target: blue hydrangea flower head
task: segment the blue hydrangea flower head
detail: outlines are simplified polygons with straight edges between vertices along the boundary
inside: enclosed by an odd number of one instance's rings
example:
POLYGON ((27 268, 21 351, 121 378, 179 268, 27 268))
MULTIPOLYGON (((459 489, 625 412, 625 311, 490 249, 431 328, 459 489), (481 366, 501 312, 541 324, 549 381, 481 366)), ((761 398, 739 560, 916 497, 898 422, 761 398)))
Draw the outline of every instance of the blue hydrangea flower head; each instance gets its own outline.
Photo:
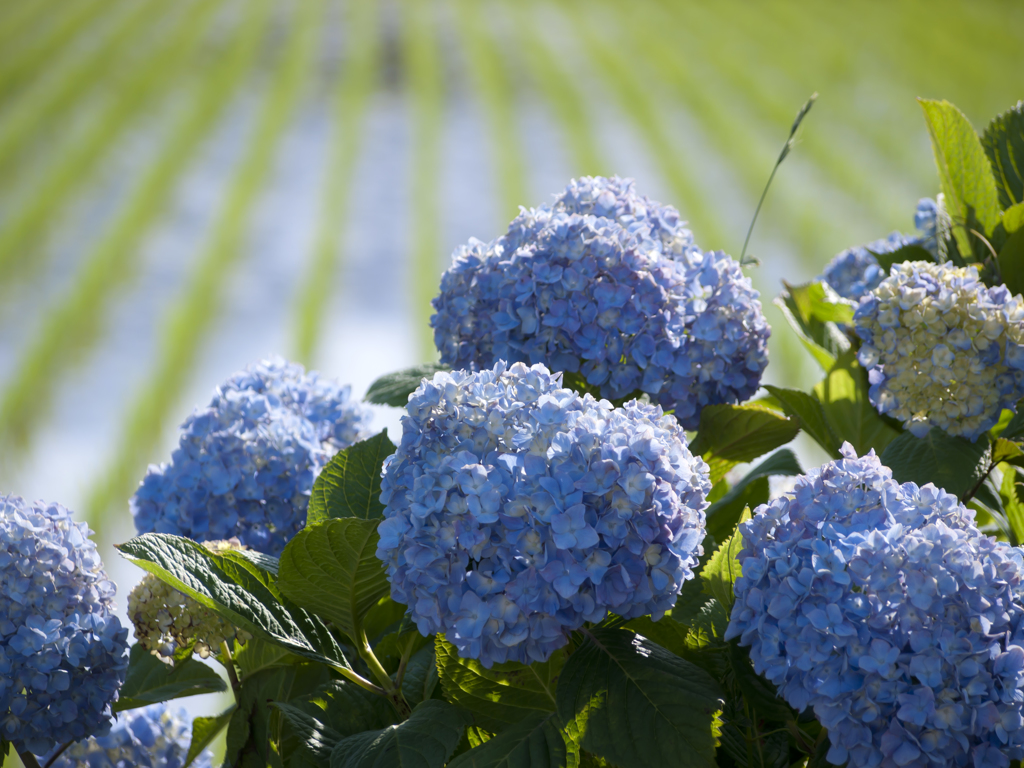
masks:
POLYGON ((381 502, 386 504, 377 555, 386 565, 393 599, 408 606, 422 634, 444 633, 464 657, 479 659, 486 667, 499 662, 546 660, 585 621, 599 621, 610 611, 627 618, 651 614, 657 621, 672 605, 703 551, 705 498, 710 489, 707 465, 689 452, 682 428, 658 407, 631 401, 620 408, 561 387, 561 376, 540 365, 498 363, 489 371, 437 373, 409 398, 400 447, 383 465, 381 502))
POLYGON ((130 503, 138 532, 172 533, 203 541, 237 538, 246 546, 276 556, 290 538, 303 527, 314 478, 337 451, 366 437, 371 416, 368 409, 351 398, 349 389, 275 357, 235 374, 217 388, 209 405, 194 412, 181 427, 179 444, 168 463, 150 467, 130 503))
POLYGON ((923 198, 918 202, 915 214, 915 227, 921 234, 921 245, 935 257, 939 257, 940 249, 938 240, 940 236, 940 218, 942 214, 940 204, 937 200, 929 198, 923 198))
POLYGON ((931 199, 923 199, 918 202, 915 214, 915 225, 920 234, 911 236, 894 231, 885 238, 865 245, 847 249, 835 256, 827 266, 819 279, 825 282, 844 298, 856 301, 879 285, 887 275, 884 269, 879 265, 876 255, 892 253, 908 245, 917 245, 927 249, 937 260, 939 255, 938 233, 938 222, 939 210, 936 201, 931 199))
POLYGON ((879 412, 896 418, 913 433, 922 438, 933 427, 974 440, 997 422, 1001 409, 1013 409, 1024 393, 1024 304, 1019 296, 1011 297, 1005 286, 987 287, 980 281, 975 267, 956 268, 951 263, 907 262, 893 266, 889 277, 862 299, 854 317, 855 330, 863 341, 858 360, 869 371, 869 397, 879 412))
POLYGON ((113 612, 116 586, 108 579, 87 525, 73 521, 71 512, 59 504, 30 503, 17 496, 0 497, 0 735, 20 748, 39 754, 57 745, 107 730, 112 706, 127 670, 127 632, 113 612))
MULTIPOLYGON (((185 763, 191 740, 191 726, 187 711, 183 708, 172 708, 165 702, 119 713, 108 734, 77 742, 55 759, 51 768, 181 768, 185 763)), ((214 755, 207 748, 190 764, 196 768, 212 768, 214 755)))
POLYGON ((859 459, 847 443, 841 457, 799 478, 793 490, 757 509, 754 517, 742 525, 741 577, 735 583, 736 598, 726 636, 749 648, 754 668, 770 680, 790 705, 801 711, 810 708, 828 732, 831 745, 827 760, 835 766, 929 768, 964 766, 1004 768, 1024 753, 1024 636, 1021 599, 1024 561, 1019 550, 979 533, 971 512, 953 496, 932 485, 897 484, 873 452, 859 459))
POLYGON ((636 192, 634 181, 615 176, 608 178, 597 176, 571 180, 562 194, 557 196, 551 209, 571 214, 589 215, 612 220, 627 229, 638 223, 648 226, 651 238, 661 243, 663 252, 675 258, 695 247, 692 233, 681 219, 678 211, 674 207, 662 204, 636 192))
POLYGON ((452 266, 443 276, 431 322, 442 361, 456 369, 482 370, 501 360, 545 364, 554 370, 577 372, 609 399, 620 399, 642 391, 665 408, 672 408, 683 427, 696 429, 704 405, 744 401, 756 392, 766 363, 769 330, 756 292, 736 261, 722 252, 700 252, 673 210, 635 195, 631 183, 616 179, 585 179, 572 183, 554 205, 522 211, 503 236, 489 243, 474 240, 456 251, 452 266))

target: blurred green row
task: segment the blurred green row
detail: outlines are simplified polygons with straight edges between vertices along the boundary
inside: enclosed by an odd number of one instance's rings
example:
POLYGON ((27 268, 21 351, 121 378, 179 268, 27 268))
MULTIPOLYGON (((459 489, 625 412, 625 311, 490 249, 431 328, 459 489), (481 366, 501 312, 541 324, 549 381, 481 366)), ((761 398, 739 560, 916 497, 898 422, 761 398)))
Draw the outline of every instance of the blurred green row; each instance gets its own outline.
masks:
MULTIPOLYGON (((843 3, 643 0, 5 0, 0 3, 0 290, 9 298, 47 278, 53 240, 78 202, 94 194, 115 149, 141 129, 149 135, 149 148, 118 182, 128 187, 100 233, 68 258, 67 289, 37 306, 0 390, 0 464, 8 481, 51 411, 58 390, 108 338, 112 301, 133 289, 141 243, 159 222, 205 140, 243 96, 254 105, 241 150, 197 258, 152 343, 159 350, 121 416, 118 445, 80 513, 98 526, 106 509, 119 509, 184 407, 181 397, 224 307, 225 285, 246 267, 246 235, 284 138, 306 104, 328 105, 331 121, 314 235, 301 264, 285 354, 315 366, 334 285, 346 275, 342 234, 353 193, 351 181, 375 98, 384 91, 406 101, 411 129, 408 279, 417 357, 434 357, 426 318, 447 254, 439 223, 446 201, 438 185, 447 117, 457 99, 471 99, 484 117, 500 220, 489 223, 495 235, 521 205, 545 202, 530 195, 531 158, 523 140, 524 109, 540 109, 558 129, 566 165, 574 175, 616 172, 606 124, 613 115, 639 146, 703 247, 738 253, 750 215, 797 109, 814 90, 821 95, 768 199, 751 247, 765 264, 751 272, 774 322, 780 321, 770 303, 781 277, 810 278, 835 251, 911 226, 914 204, 938 186, 916 96, 948 98, 979 126, 1024 95, 1024 3, 866 0, 843 3)), ((801 376, 800 350, 775 348, 775 381, 790 383, 801 376)))

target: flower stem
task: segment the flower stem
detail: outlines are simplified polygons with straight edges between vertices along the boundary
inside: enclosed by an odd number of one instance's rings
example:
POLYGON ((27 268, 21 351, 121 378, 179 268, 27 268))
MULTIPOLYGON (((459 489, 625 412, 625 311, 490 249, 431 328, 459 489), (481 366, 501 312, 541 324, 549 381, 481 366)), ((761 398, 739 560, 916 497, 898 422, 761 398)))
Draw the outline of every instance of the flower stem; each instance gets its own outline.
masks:
POLYGON ((221 651, 224 661, 224 667, 226 668, 233 692, 237 701, 241 687, 233 661, 232 655, 226 641, 221 641, 221 651))
POLYGON ((818 95, 815 91, 801 108, 795 119, 788 137, 775 164, 760 198, 746 235, 739 261, 742 266, 756 263, 754 259, 746 260, 746 253, 753 229, 769 189, 778 169, 791 150, 794 143, 795 135, 802 121, 810 110, 818 95))
POLYGON ((43 767, 44 768, 49 768, 56 762, 57 758, 67 750, 75 741, 69 741, 61 746, 47 761, 43 767))

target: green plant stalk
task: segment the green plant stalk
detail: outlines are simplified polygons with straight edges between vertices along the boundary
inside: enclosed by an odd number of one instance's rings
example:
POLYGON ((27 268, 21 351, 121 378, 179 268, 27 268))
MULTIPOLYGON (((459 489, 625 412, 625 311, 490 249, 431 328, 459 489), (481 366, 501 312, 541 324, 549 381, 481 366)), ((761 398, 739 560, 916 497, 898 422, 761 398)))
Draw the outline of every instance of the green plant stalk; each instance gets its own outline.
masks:
POLYGON ((501 206, 499 217, 503 223, 516 215, 519 209, 527 200, 524 172, 525 165, 518 139, 517 105, 508 74, 499 52, 499 44, 491 32, 481 10, 479 0, 455 0, 456 24, 478 98, 482 104, 489 127, 501 206))
POLYGON ((29 260, 30 251, 28 245, 40 235, 86 180, 97 163, 114 143, 132 118, 158 94, 162 94, 198 46, 215 10, 226 0, 204 0, 193 5, 164 45, 144 63, 140 63, 127 86, 60 161, 54 164, 26 203, 13 213, 0 232, 0 279, 10 285, 10 277, 27 263, 38 269, 43 260, 39 258, 29 260))
POLYGON ((400 662, 396 673, 395 682, 396 686, 400 689, 402 684, 408 663, 411 657, 414 644, 416 640, 416 635, 412 634, 409 639, 400 659, 400 662))
POLYGON ((116 63, 123 62, 128 51, 139 47, 139 40, 150 43, 145 33, 162 20, 170 6, 163 2, 140 2, 130 7, 86 56, 78 57, 62 66, 57 63, 48 64, 47 69, 51 72, 58 70, 59 74, 29 92, 23 100, 12 106, 0 129, 0 169, 9 166, 25 149, 46 124, 51 124, 67 113, 106 80, 116 63))
POLYGON ((554 114, 561 126, 567 147, 573 158, 575 176, 590 175, 604 175, 606 166, 599 150, 583 96, 538 33, 538 27, 525 5, 516 1, 505 4, 513 16, 518 47, 524 51, 521 62, 528 70, 533 84, 542 94, 549 108, 554 114))
MULTIPOLYGON (((814 14, 792 3, 773 4, 770 8, 734 3, 726 11, 724 6, 706 10, 696 5, 687 5, 685 17, 680 16, 677 25, 686 36, 687 44, 698 46, 714 70, 731 81, 739 94, 764 115, 767 121, 776 123, 785 119, 794 100, 820 82, 841 84, 849 80, 849 74, 837 62, 834 29, 847 29, 857 18, 832 26, 822 18, 823 5, 814 14), (784 77, 773 77, 773 87, 765 88, 762 64, 767 60, 783 70, 784 77)), ((855 99, 846 97, 836 88, 830 89, 830 108, 837 116, 836 127, 856 126, 857 135, 869 136, 873 147, 883 156, 884 162, 875 165, 893 168, 893 181, 903 181, 908 173, 923 183, 922 166, 915 163, 889 122, 879 120, 859 108, 855 99)), ((837 183, 853 192, 844 179, 851 163, 838 161, 846 155, 839 149, 833 152, 835 131, 822 131, 829 141, 808 136, 806 153, 837 179, 837 183)), ((665 7, 679 15, 682 9, 664 0, 660 0, 665 7)), ((873 189, 892 186, 876 179, 873 189)), ((873 177, 869 174, 863 177, 869 183, 873 177)))
POLYGON ((370 645, 364 629, 361 625, 357 625, 355 629, 355 641, 360 654, 363 659, 381 686, 388 694, 392 694, 396 689, 395 683, 388 674, 375 655, 370 645))
POLYGON ((818 94, 814 93, 800 109, 793 123, 787 140, 784 144, 760 197, 746 235, 740 257, 740 263, 744 264, 748 245, 759 214, 778 169, 791 151, 797 131, 804 118, 810 110, 818 94))
MULTIPOLYGON (((662 4, 662 13, 671 12, 665 24, 654 28, 679 30, 686 42, 680 46, 678 38, 670 42, 681 60, 684 52, 693 54, 690 59, 706 58, 716 76, 723 78, 725 87, 735 89, 734 98, 752 107, 764 125, 775 125, 788 119, 792 103, 819 82, 830 83, 830 113, 842 114, 841 124, 830 124, 828 128, 808 135, 803 139, 802 154, 814 162, 823 179, 849 196, 850 201, 883 224, 893 219, 893 212, 905 207, 906 171, 920 172, 919 165, 899 171, 889 153, 876 146, 870 149, 880 157, 867 164, 858 161, 857 156, 837 141, 852 120, 871 123, 863 128, 878 132, 880 120, 864 121, 864 115, 844 98, 836 98, 831 83, 845 78, 841 73, 832 78, 822 73, 829 65, 825 60, 812 67, 807 61, 815 53, 800 49, 790 78, 771 78, 780 87, 765 87, 765 72, 757 63, 770 56, 773 63, 778 59, 786 59, 790 52, 777 40, 793 36, 793 29, 777 29, 777 15, 787 9, 773 6, 767 14, 763 9, 751 7, 749 13, 737 13, 737 23, 743 25, 745 34, 738 41, 733 27, 726 36, 722 27, 722 10, 696 6, 683 8, 670 4, 662 4)), ((802 206, 814 215, 808 218, 816 225, 820 225, 820 195, 806 194, 804 200, 796 200, 794 216, 798 216, 802 206)), ((732 99, 723 99, 722 82, 712 89, 709 79, 702 77, 696 79, 719 105, 732 99)), ((809 238, 802 246, 817 259, 821 252, 809 238)), ((904 145, 899 143, 899 165, 907 166, 908 154, 904 145)), ((887 124, 883 138, 891 142, 894 133, 887 124)), ((824 229, 825 234, 834 226, 837 217, 832 216, 824 229)), ((831 46, 822 54, 834 58, 835 48, 831 46)), ((738 124, 744 122, 740 115, 732 114, 732 121, 738 124)), ((812 47, 815 41, 801 39, 801 45, 812 47)), ((905 214, 897 220, 904 223, 909 216, 905 214)))
POLYGON ((255 60, 269 19, 269 3, 263 0, 249 4, 244 21, 221 64, 209 72, 193 102, 111 226, 83 260, 69 290, 48 313, 36 337, 29 343, 13 377, 0 394, 0 454, 11 458, 23 455, 38 422, 45 416, 63 372, 90 352, 101 334, 105 312, 113 295, 133 272, 139 255, 138 243, 164 209, 175 184, 187 168, 189 160, 222 113, 255 60))
POLYGON ((380 53, 377 0, 363 0, 348 4, 349 19, 348 38, 352 53, 350 59, 342 65, 334 102, 334 124, 331 153, 323 191, 322 207, 312 259, 296 303, 296 337, 294 343, 297 360, 310 367, 321 334, 324 315, 340 265, 341 247, 339 219, 344 220, 353 169, 360 148, 363 117, 377 79, 380 53))
POLYGON ((237 702, 241 685, 239 681, 230 649, 226 641, 222 641, 220 650, 223 657, 223 665, 228 675, 233 693, 237 702))
POLYGON ((440 137, 443 100, 441 63, 435 31, 434 6, 429 0, 402 0, 402 48, 404 55, 404 74, 412 104, 414 131, 412 179, 411 275, 412 297, 412 320, 416 329, 418 356, 422 361, 436 360, 432 333, 426 322, 432 312, 431 301, 435 295, 440 273, 438 218, 439 214, 437 181, 439 174, 440 137))
POLYGON ((380 683, 382 691, 398 715, 404 720, 410 715, 411 709, 405 699, 398 684, 392 680, 375 655, 369 643, 363 627, 357 622, 354 639, 360 656, 380 683))
MULTIPOLYGON (((694 33, 689 45, 680 45, 677 30, 684 27, 673 17, 647 0, 628 8, 610 3, 609 8, 616 10, 614 27, 627 33, 622 38, 631 46, 633 58, 638 61, 648 60, 651 81, 662 80, 672 89, 691 115, 703 127, 703 135, 717 150, 722 160, 729 165, 752 197, 759 194, 763 184, 761 170, 774 150, 774 140, 769 144, 767 137, 769 127, 788 120, 791 114, 787 109, 785 117, 769 122, 773 116, 761 114, 763 120, 754 121, 730 104, 748 102, 746 95, 733 99, 723 98, 723 91, 728 91, 717 80, 695 70, 693 64, 706 54, 701 48, 702 36, 694 33)), ((777 188, 776 216, 780 228, 797 241, 803 254, 808 257, 828 253, 835 242, 854 242, 859 230, 821 207, 821 183, 805 183, 777 188)), ((867 198, 873 201, 885 196, 874 193, 867 198)), ((887 197, 890 211, 899 208, 887 197)), ((739 243, 729 243, 727 249, 731 252, 739 243)))
POLYGON ((128 497, 160 439, 170 410, 175 406, 192 370, 206 332, 217 317, 222 295, 222 287, 240 255, 251 209, 271 168, 276 148, 300 100, 316 48, 315 39, 323 9, 322 0, 307 0, 296 4, 297 12, 280 62, 243 158, 232 180, 206 249, 198 259, 188 285, 166 321, 158 362, 130 409, 119 446, 113 460, 91 491, 85 509, 86 518, 91 519, 128 497))
POLYGON ((653 95, 638 82, 634 69, 621 53, 617 44, 599 37, 593 26, 590 9, 582 7, 578 0, 563 0, 562 7, 566 9, 585 49, 594 65, 617 98, 623 111, 632 118, 636 127, 645 139, 658 166, 676 197, 676 207, 685 211, 700 242, 708 248, 724 248, 727 238, 719 216, 689 170, 690 167, 676 143, 671 139, 653 95))

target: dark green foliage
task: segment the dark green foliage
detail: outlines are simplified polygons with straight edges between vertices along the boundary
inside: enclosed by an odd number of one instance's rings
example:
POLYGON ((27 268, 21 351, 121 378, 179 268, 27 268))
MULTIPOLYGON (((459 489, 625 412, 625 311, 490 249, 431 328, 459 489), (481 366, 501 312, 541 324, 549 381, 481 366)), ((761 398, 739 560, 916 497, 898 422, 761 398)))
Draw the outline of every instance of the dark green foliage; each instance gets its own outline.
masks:
POLYGON ((439 635, 436 640, 435 650, 440 681, 446 699, 473 713, 474 724, 494 732, 501 730, 506 725, 516 723, 536 711, 553 712, 556 707, 556 683, 565 660, 564 651, 558 651, 546 662, 527 665, 512 662, 494 665, 490 670, 475 660, 461 658, 454 647, 439 635))
POLYGON ((797 390, 778 387, 770 385, 763 386, 778 401, 787 415, 797 420, 802 431, 809 435, 833 458, 838 458, 841 442, 833 432, 826 419, 823 407, 814 395, 797 390))
POLYGON ((382 376, 374 381, 370 386, 364 398, 367 402, 377 404, 404 408, 408 402, 408 398, 420 385, 424 379, 430 379, 435 372, 451 370, 448 366, 437 363, 427 363, 382 376))
POLYGON ((987 437, 983 436, 973 443, 961 437, 954 437, 934 427, 924 438, 918 438, 908 432, 901 435, 890 443, 881 456, 882 462, 892 470, 894 478, 899 482, 914 482, 921 486, 930 482, 962 499, 976 489, 991 467, 991 448, 987 437))
POLYGON ((371 608, 388 593, 389 588, 383 564, 375 555, 378 539, 377 529, 378 521, 354 518, 328 519, 301 531, 289 543, 282 554, 278 584, 282 593, 298 605, 330 621, 358 643, 362 619, 371 608))
POLYGON ((1017 203, 1024 202, 1024 101, 1019 101, 1016 105, 993 119, 987 127, 982 137, 981 141, 994 173, 999 200, 1000 207, 1005 209, 1017 203))
POLYGON ((822 406, 826 421, 832 433, 844 441, 850 442, 859 455, 864 455, 873 447, 878 454, 901 433, 880 415, 868 397, 869 386, 867 372, 857 363, 855 351, 850 350, 838 358, 823 380, 814 387, 813 393, 822 406))
POLYGON ((450 768, 562 768, 575 764, 576 756, 568 751, 557 716, 553 713, 536 712, 528 715, 519 722, 509 726, 484 743, 460 755, 449 763, 450 768))
POLYGON ((262 571, 238 553, 229 552, 216 554, 185 538, 164 534, 145 534, 117 547, 123 556, 253 635, 305 658, 333 666, 346 668, 350 665, 336 640, 321 619, 284 600, 277 589, 272 574, 262 571))
POLYGON ((584 632, 582 641, 567 661, 560 678, 558 689, 558 714, 567 725, 570 735, 579 734, 581 747, 623 768, 646 768, 653 765, 694 766, 714 766, 715 743, 711 727, 721 706, 721 689, 711 676, 696 666, 641 637, 622 629, 595 629, 584 632))
POLYGON ((739 520, 744 508, 748 507, 752 510, 768 500, 768 477, 774 475, 796 476, 803 472, 794 454, 788 449, 781 449, 752 469, 727 492, 719 499, 710 505, 706 511, 706 517, 708 534, 716 541, 721 541, 729 536, 739 520))
POLYGON ((213 669, 191 658, 191 654, 171 665, 164 662, 149 652, 140 644, 136 644, 131 648, 129 670, 112 710, 118 712, 183 697, 226 690, 226 685, 213 669))
POLYGON ((379 731, 370 731, 346 738, 337 744, 331 756, 330 768, 441 768, 453 753, 470 721, 469 714, 443 701, 429 700, 418 705, 406 721, 379 731))
POLYGON ((377 435, 339 452, 321 472, 314 483, 307 514, 307 527, 331 518, 358 518, 375 521, 383 515, 383 505, 379 502, 382 464, 384 460, 396 451, 385 430, 377 435))
POLYGON ((731 467, 742 462, 750 461, 792 440, 800 430, 798 423, 765 406, 754 403, 743 405, 715 405, 705 407, 701 412, 700 424, 698 432, 690 447, 694 453, 702 456, 709 463, 712 484, 717 483, 731 467))

